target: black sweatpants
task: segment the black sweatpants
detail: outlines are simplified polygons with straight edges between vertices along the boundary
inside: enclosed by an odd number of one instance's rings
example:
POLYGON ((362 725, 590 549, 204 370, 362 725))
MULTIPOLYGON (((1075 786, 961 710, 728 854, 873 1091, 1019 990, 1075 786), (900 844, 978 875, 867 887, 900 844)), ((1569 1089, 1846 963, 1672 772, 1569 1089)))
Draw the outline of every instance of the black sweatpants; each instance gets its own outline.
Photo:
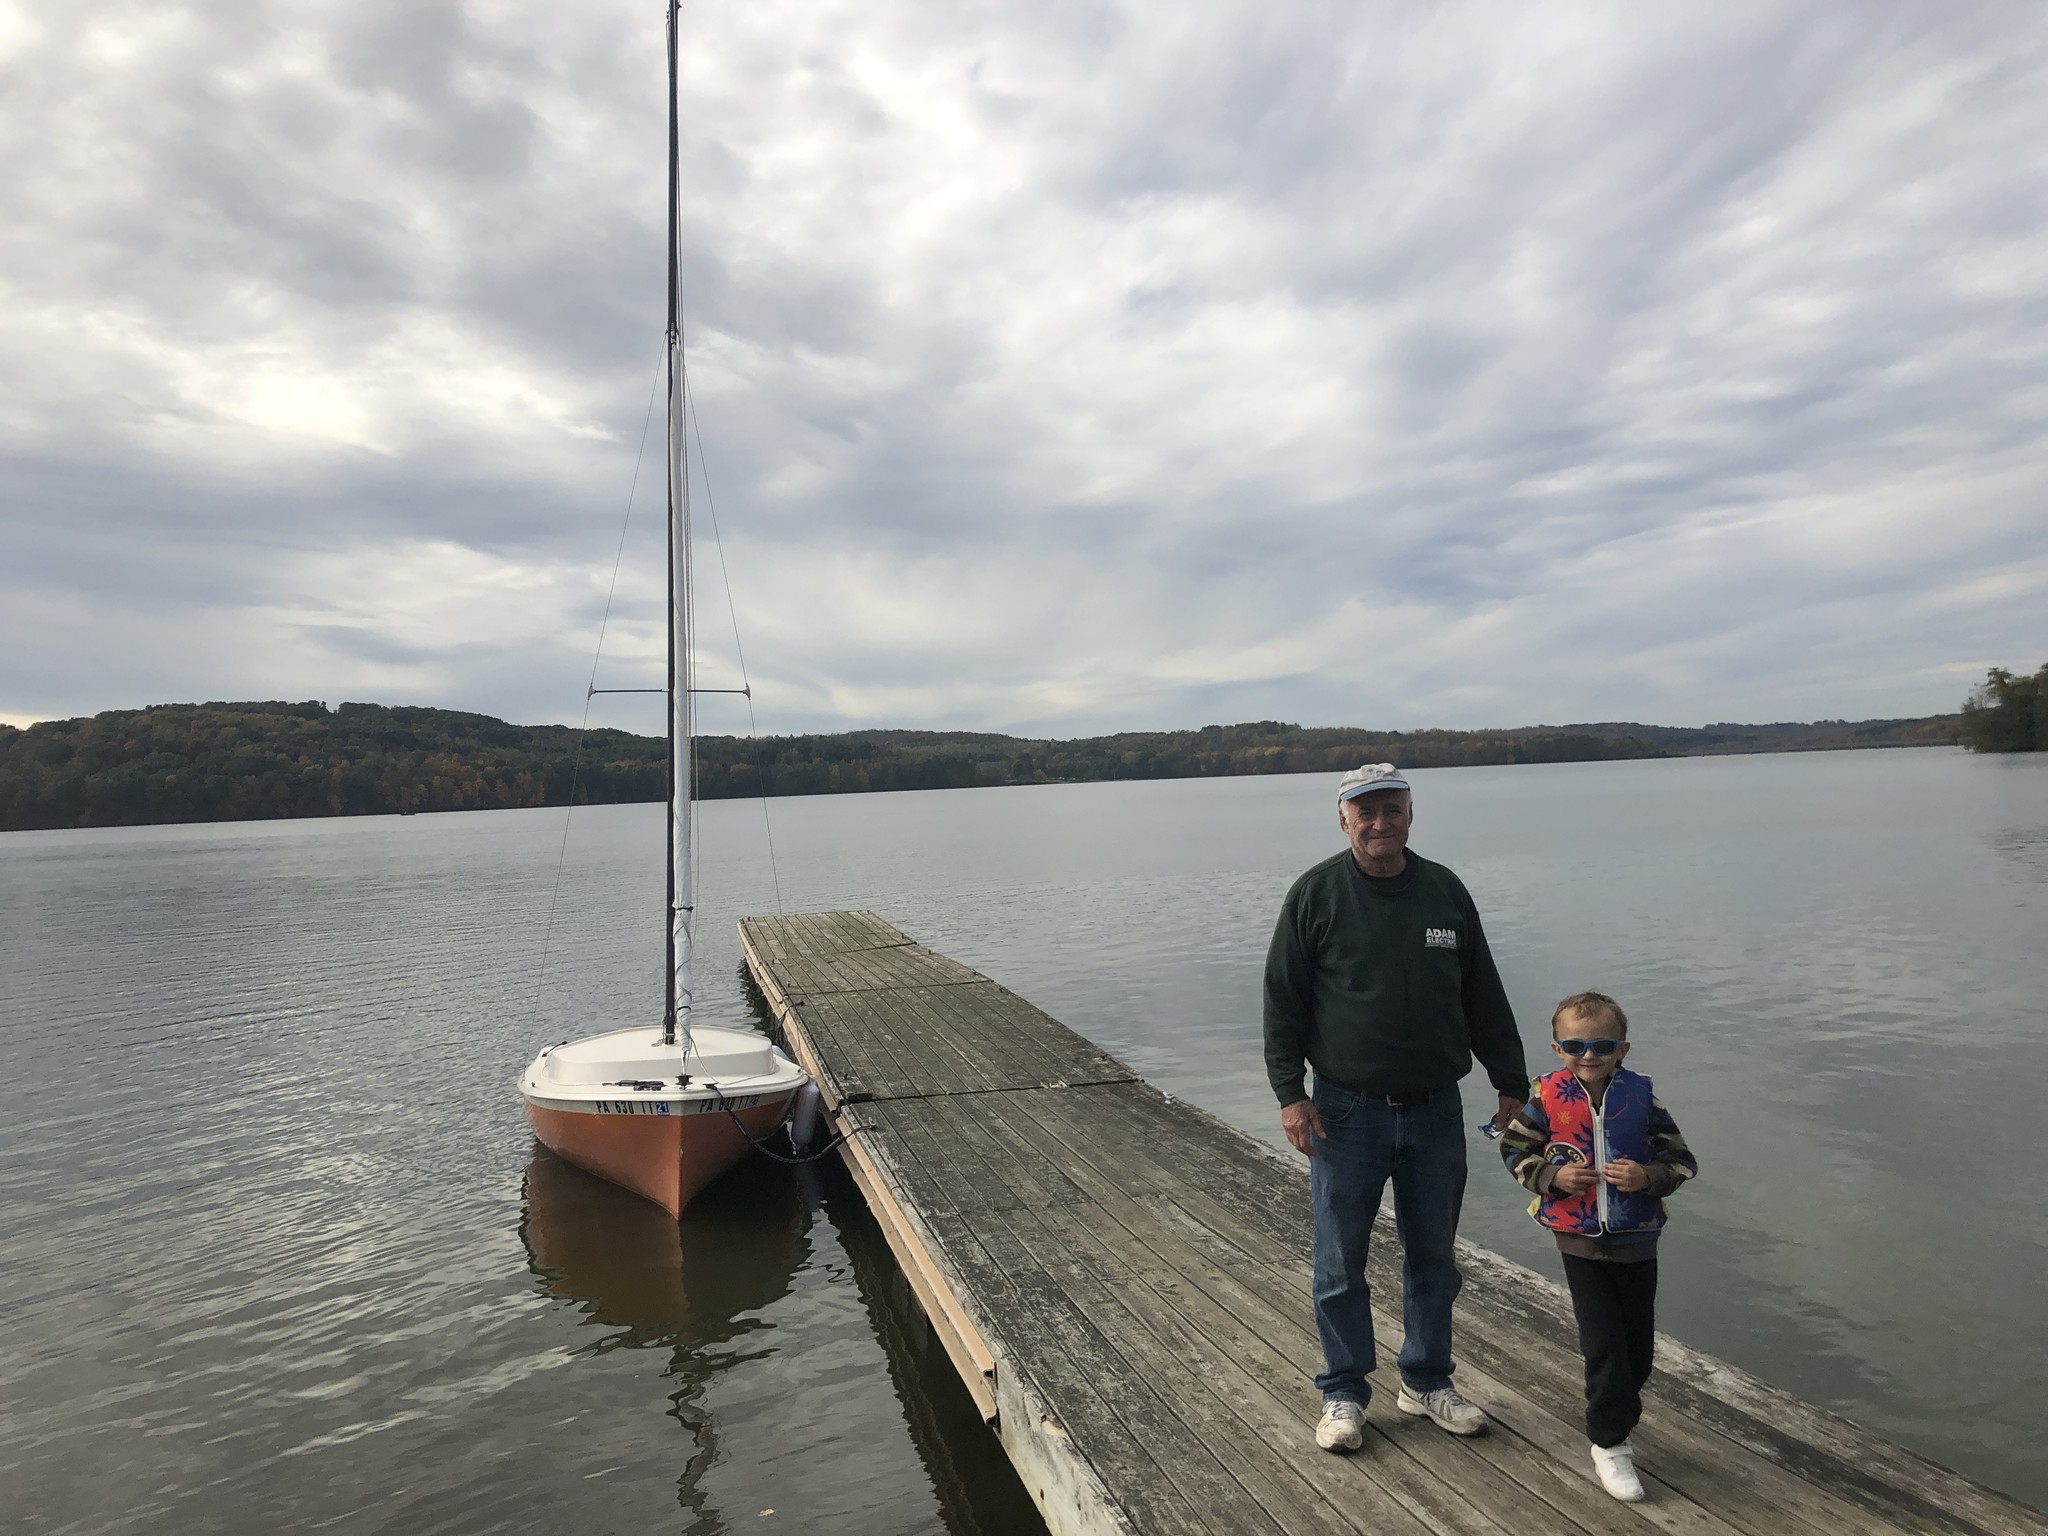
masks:
POLYGON ((1626 1441, 1642 1414, 1641 1391, 1652 1370, 1657 1261, 1620 1262, 1561 1254, 1576 1318, 1585 1365, 1588 1438, 1594 1446, 1613 1447, 1626 1441))

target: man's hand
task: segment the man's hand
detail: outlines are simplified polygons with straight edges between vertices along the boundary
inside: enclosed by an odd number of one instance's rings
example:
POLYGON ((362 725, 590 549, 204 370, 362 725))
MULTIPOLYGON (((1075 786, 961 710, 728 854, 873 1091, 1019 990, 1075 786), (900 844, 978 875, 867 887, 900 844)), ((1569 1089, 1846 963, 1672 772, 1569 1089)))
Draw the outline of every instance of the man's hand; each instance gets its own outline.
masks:
POLYGON ((1552 1177, 1552 1190, 1568 1194, 1578 1194, 1594 1188, 1601 1176, 1589 1165, 1564 1164, 1557 1167, 1552 1177))
POLYGON ((1284 1132, 1294 1148, 1310 1158, 1318 1155, 1316 1143, 1323 1137, 1323 1128, 1312 1099, 1304 1098, 1286 1106, 1281 1111, 1281 1119, 1284 1132))
POLYGON ((1608 1161, 1603 1170, 1603 1176, 1608 1183, 1625 1192, 1640 1192, 1647 1188, 1649 1181, 1648 1169, 1629 1159, 1615 1158, 1608 1161))
POLYGON ((1522 1105, 1527 1101, 1523 1098, 1504 1094, 1498 1094, 1498 1110, 1493 1122, 1493 1127, 1496 1133, 1504 1133, 1507 1129, 1522 1105))

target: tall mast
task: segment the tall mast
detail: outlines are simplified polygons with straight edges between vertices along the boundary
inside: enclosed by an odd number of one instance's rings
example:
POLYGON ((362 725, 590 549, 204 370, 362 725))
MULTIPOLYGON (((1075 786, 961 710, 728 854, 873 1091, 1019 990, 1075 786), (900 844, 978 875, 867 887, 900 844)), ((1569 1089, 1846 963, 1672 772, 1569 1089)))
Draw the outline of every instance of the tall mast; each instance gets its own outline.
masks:
POLYGON ((691 727, 690 560, 688 481, 684 439, 685 379, 680 310, 679 215, 678 0, 669 0, 667 28, 668 102, 669 106, 667 255, 669 636, 668 656, 669 740, 667 914, 666 925, 664 1042, 689 1044, 692 1001, 691 727))

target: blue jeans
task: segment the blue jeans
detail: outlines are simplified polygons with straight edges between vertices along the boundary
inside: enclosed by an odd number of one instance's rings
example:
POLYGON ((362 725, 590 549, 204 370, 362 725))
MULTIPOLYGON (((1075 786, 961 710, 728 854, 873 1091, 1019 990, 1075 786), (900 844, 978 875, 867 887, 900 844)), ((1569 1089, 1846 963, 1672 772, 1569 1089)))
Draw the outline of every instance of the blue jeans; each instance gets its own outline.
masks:
POLYGON ((1371 1395, 1367 1376, 1377 1365, 1366 1261, 1374 1222, 1387 1181, 1393 1182, 1397 1232, 1402 1246, 1405 1338, 1398 1359, 1400 1375, 1409 1388, 1422 1393, 1451 1384, 1452 1307, 1462 1285, 1453 1247, 1467 1173, 1462 1101, 1455 1084, 1414 1105, 1397 1107, 1318 1082, 1313 1098, 1325 1134, 1310 1165, 1314 1220, 1314 1302, 1325 1368, 1315 1381, 1324 1398, 1350 1398, 1364 1405, 1371 1395))

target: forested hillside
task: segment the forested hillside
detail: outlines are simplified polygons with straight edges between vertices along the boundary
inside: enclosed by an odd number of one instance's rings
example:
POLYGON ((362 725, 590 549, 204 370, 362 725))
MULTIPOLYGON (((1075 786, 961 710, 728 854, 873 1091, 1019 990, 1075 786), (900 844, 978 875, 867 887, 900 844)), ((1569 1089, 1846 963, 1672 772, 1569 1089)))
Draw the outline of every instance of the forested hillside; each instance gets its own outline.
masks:
MULTIPOLYGON (((0 830, 477 809, 566 803, 577 732, 562 726, 514 726, 487 716, 445 710, 344 703, 331 711, 317 701, 169 705, 35 725, 25 730, 0 729, 0 830)), ((600 802, 662 797, 662 743, 613 730, 591 730, 585 737, 578 800, 600 802)))
MULTIPOLYGON (((0 830, 543 806, 582 803, 661 799, 664 742, 615 730, 589 730, 579 756, 573 727, 514 725, 482 715, 421 707, 265 702, 168 705, 0 730, 0 830)), ((1366 760, 1392 760, 1409 767, 1580 761, 1699 754, 1921 744, 1954 740, 1957 716, 1912 720, 1676 728, 1617 723, 1474 732, 1380 732, 1264 722, 1069 740, 1040 740, 993 734, 886 730, 760 738, 704 737, 698 740, 699 794, 711 798, 1088 781, 1338 771, 1366 760)))

